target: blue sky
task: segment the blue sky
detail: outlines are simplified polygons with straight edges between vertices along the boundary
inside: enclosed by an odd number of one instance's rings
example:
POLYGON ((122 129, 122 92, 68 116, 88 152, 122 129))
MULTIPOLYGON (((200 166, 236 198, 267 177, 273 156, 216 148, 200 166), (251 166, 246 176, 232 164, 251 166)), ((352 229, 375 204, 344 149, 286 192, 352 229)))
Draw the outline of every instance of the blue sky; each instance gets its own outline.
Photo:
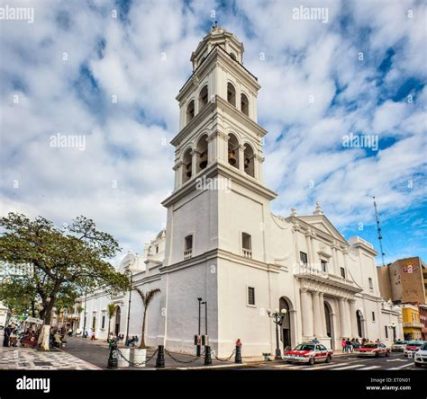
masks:
MULTIPOLYGON (((174 97, 191 72, 190 55, 215 20, 245 43, 244 66, 257 76, 262 87, 258 100, 259 123, 269 131, 265 141, 265 184, 280 194, 272 205, 273 212, 286 216, 294 206, 300 215, 312 213, 316 200, 320 202, 325 213, 347 238, 357 234, 377 245, 372 195, 376 196, 382 222, 386 262, 405 256, 421 256, 427 261, 426 237, 427 71, 427 55, 425 51, 427 6, 421 1, 268 1, 101 1, 59 2, 54 0, 13 2, 34 11, 34 21, 0 20, 1 179, 0 184, 1 215, 16 210, 34 216, 40 214, 63 224, 80 214, 92 217, 100 226, 118 238, 123 249, 142 252, 143 243, 151 239, 165 224, 166 213, 160 203, 173 188, 173 148, 168 143, 178 130, 178 107, 174 97), (52 146, 52 136, 84 136, 84 148, 70 145, 65 148, 52 146), (297 18, 294 9, 322 7, 323 18, 297 18)), ((13 6, 8 2, 0 0, 0 7, 13 6)))

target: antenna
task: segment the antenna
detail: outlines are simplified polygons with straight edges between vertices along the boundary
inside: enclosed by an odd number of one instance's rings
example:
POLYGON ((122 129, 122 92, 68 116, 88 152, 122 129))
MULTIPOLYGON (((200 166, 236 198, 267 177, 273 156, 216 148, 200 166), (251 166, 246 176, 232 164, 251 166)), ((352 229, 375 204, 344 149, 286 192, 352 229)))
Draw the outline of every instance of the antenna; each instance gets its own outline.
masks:
POLYGON ((375 216, 376 220, 378 237, 380 248, 382 262, 382 266, 385 266, 384 259, 384 257, 385 253, 383 252, 382 239, 381 229, 378 211, 376 201, 375 196, 373 196, 373 201, 375 212, 375 216))

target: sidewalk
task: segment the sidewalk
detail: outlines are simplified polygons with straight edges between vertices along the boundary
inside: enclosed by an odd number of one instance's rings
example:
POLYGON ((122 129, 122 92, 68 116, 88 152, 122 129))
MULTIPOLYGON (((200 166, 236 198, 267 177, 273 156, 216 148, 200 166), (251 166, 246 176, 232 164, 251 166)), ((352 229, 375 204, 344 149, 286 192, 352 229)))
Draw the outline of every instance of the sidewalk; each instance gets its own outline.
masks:
POLYGON ((100 368, 68 353, 61 351, 42 352, 31 348, 13 347, 2 347, 0 349, 0 370, 29 370, 27 369, 36 370, 97 370, 100 368))
MULTIPOLYGON (((93 364, 103 369, 107 368, 109 351, 107 342, 103 340, 92 340, 79 337, 67 337, 67 345, 63 350, 69 353, 93 364)), ((208 366, 204 366, 204 356, 198 357, 194 355, 165 351, 165 369, 209 369, 238 367, 245 366, 241 364, 237 365, 234 362, 234 356, 227 361, 221 361, 216 359, 212 353, 212 365, 208 366)), ((158 347, 151 347, 147 349, 147 358, 149 360, 144 368, 131 367, 119 368, 119 370, 134 370, 155 369, 157 355, 153 356, 158 347)), ((123 344, 119 344, 119 349, 127 348, 123 344)))

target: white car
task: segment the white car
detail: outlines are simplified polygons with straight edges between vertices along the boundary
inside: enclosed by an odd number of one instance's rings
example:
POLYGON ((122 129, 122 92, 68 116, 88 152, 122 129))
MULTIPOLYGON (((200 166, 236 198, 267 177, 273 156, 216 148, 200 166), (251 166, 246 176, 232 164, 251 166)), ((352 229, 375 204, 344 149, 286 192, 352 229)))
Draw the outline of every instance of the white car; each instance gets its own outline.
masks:
POLYGON ((416 367, 420 367, 423 365, 427 365, 427 343, 424 343, 414 354, 414 362, 416 367))
POLYGON ((407 341, 405 341, 397 340, 391 347, 391 351, 394 352, 404 352, 405 348, 406 350, 407 341))

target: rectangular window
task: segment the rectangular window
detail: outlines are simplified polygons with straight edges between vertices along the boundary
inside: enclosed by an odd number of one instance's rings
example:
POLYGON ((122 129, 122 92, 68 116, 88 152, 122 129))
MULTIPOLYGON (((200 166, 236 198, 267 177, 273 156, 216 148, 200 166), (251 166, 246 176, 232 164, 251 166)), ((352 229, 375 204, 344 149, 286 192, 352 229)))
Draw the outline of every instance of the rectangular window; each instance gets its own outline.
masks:
POLYGON ((326 272, 325 273, 327 272, 327 261, 325 260, 321 260, 321 268, 322 272, 326 272))
POLYGON ((388 328, 389 327, 385 326, 385 338, 388 339, 388 328))
POLYGON ((184 259, 188 259, 192 257, 193 241, 193 236, 191 235, 189 235, 185 237, 185 244, 184 255, 184 259))
POLYGON ((243 256, 248 258, 252 258, 252 252, 251 239, 251 235, 250 235, 246 233, 242 233, 242 248, 243 256))
POLYGON ((104 314, 102 317, 102 319, 101 328, 104 329, 105 327, 105 318, 106 318, 104 314))
POLYGON ((248 305, 255 305, 255 288, 253 287, 248 287, 248 305))
POLYGON ((341 276, 341 277, 345 279, 346 277, 345 271, 344 267, 342 267, 340 268, 341 276))
POLYGON ((308 260, 307 253, 300 251, 300 262, 305 266, 307 266, 308 262, 308 260))
POLYGON ((375 322, 375 312, 372 312, 372 321, 375 322))
POLYGON ((372 292, 373 288, 373 282, 372 278, 370 278, 368 280, 369 284, 369 288, 372 292))

